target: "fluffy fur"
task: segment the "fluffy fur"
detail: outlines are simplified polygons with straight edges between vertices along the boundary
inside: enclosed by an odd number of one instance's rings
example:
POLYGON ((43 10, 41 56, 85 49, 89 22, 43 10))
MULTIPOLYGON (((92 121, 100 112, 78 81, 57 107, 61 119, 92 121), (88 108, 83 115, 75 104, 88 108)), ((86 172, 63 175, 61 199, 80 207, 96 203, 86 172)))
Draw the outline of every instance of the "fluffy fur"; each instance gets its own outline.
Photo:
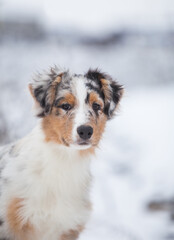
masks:
POLYGON ((47 73, 36 75, 33 81, 29 86, 30 92, 34 99, 35 105, 36 115, 40 118, 36 127, 29 135, 19 141, 0 148, 0 240, 76 240, 83 229, 90 215, 91 207, 89 196, 89 192, 91 180, 90 167, 90 159, 100 141, 107 120, 112 118, 121 98, 123 92, 123 88, 109 76, 97 70, 89 70, 85 75, 80 75, 72 74, 68 71, 54 67, 47 73), (79 127, 83 128, 79 131, 79 127), (85 126, 87 130, 83 130, 85 126))

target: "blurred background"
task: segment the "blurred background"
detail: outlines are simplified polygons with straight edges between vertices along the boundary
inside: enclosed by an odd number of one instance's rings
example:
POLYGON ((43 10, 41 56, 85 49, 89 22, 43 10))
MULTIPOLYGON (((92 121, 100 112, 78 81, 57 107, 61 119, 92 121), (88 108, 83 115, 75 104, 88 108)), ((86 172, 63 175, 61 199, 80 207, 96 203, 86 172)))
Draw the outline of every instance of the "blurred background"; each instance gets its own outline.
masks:
POLYGON ((87 240, 174 240, 174 0, 109 0, 105 1, 93 0, 84 1, 34 0, 27 1, 17 0, 0 0, 0 145, 11 142, 27 134, 36 123, 36 119, 32 116, 32 100, 28 93, 27 85, 36 71, 41 71, 55 64, 68 68, 77 73, 83 73, 90 67, 97 67, 110 74, 126 87, 120 110, 116 118, 108 123, 105 136, 97 153, 97 159, 93 160, 92 169, 95 179, 91 196, 94 202, 92 218, 80 239, 87 240))

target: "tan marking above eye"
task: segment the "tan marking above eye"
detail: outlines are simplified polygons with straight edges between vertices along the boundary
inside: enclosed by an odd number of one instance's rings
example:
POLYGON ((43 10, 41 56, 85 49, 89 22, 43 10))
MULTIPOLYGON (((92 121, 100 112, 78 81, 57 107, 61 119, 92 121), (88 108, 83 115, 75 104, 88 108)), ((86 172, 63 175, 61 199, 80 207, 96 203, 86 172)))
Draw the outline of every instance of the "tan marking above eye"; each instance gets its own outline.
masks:
POLYGON ((99 98, 98 94, 94 92, 91 92, 89 96, 89 102, 92 107, 93 103, 95 103, 99 105, 100 105, 101 109, 104 107, 103 101, 99 98))
POLYGON ((74 106, 76 101, 75 100, 75 96, 73 94, 69 93, 68 92, 65 96, 64 101, 69 104, 73 106, 73 104, 74 106))
POLYGON ((76 100, 74 96, 75 95, 70 94, 72 93, 67 93, 67 95, 66 93, 64 97, 61 97, 61 99, 58 103, 58 106, 61 106, 63 104, 71 104, 69 105, 74 106, 76 102, 76 100))

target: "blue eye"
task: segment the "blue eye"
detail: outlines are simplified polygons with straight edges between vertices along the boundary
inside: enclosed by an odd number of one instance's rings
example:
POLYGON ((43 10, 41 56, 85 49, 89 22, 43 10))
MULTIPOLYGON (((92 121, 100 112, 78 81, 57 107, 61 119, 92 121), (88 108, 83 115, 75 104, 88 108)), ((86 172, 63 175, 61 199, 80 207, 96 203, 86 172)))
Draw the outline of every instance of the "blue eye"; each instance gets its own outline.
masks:
POLYGON ((71 109, 72 107, 70 104, 66 103, 67 104, 62 104, 61 107, 63 110, 67 111, 71 109))
POLYGON ((94 111, 98 111, 101 110, 101 106, 99 104, 95 103, 94 104, 93 102, 92 107, 94 111))

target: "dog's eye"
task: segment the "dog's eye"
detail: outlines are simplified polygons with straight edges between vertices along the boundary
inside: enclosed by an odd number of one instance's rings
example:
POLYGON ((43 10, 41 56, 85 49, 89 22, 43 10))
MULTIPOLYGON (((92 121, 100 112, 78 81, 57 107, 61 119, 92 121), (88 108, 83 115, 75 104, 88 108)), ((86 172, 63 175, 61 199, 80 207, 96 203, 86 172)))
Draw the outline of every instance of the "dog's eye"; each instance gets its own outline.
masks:
POLYGON ((70 104, 66 103, 64 104, 62 104, 61 107, 62 109, 67 111, 71 109, 72 107, 70 104))
POLYGON ((95 103, 93 103, 92 106, 93 110, 96 111, 101 110, 101 106, 99 104, 95 103))

